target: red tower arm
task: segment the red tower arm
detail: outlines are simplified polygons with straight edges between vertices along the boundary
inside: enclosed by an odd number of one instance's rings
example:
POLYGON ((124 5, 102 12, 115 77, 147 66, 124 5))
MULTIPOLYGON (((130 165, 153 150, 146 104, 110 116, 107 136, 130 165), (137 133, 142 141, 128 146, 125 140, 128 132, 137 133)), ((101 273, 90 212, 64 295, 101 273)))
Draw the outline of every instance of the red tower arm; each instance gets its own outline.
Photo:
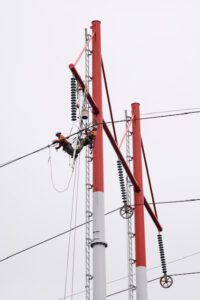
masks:
MULTIPOLYGON (((124 168, 128 176, 136 191, 140 191, 140 189, 139 185, 134 177, 125 160, 112 135, 105 121, 103 119, 103 126, 104 130, 114 149, 117 155, 121 161, 124 168)), ((163 230, 156 216, 152 210, 145 197, 144 198, 144 204, 147 210, 156 226, 159 231, 163 230)), ((73 64, 70 64, 69 67, 74 76, 77 80, 83 92, 84 90, 85 92, 85 85, 78 72, 73 64)), ((98 107, 90 94, 88 92, 87 97, 87 98, 89 102, 93 109, 93 114, 97 114, 100 112, 99 111, 98 107)))

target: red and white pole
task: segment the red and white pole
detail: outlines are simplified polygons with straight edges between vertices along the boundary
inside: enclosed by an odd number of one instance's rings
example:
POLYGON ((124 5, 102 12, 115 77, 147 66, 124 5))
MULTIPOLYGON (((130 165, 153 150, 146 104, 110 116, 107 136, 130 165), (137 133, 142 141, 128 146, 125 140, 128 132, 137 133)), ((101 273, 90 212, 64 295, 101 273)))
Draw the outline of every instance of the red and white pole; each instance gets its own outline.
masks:
POLYGON ((93 122, 98 124, 97 134, 94 145, 93 154, 93 240, 91 246, 93 249, 93 299, 98 300, 106 300, 106 278, 105 255, 105 248, 108 246, 105 242, 105 228, 104 205, 104 183, 103 160, 103 131, 102 100, 102 82, 101 59, 101 38, 100 21, 92 21, 92 28, 93 35, 92 44, 92 75, 93 83, 92 88, 93 94, 93 98, 99 110, 99 113, 93 117, 93 122))
POLYGON ((142 168, 141 135, 140 128, 140 103, 132 103, 132 112, 133 120, 132 118, 133 136, 133 152, 134 162, 133 166, 134 176, 140 188, 140 192, 136 191, 134 193, 135 215, 135 242, 136 264, 136 300, 147 300, 147 287, 146 264, 146 260, 145 237, 145 233, 144 210, 144 198, 143 191, 142 168))

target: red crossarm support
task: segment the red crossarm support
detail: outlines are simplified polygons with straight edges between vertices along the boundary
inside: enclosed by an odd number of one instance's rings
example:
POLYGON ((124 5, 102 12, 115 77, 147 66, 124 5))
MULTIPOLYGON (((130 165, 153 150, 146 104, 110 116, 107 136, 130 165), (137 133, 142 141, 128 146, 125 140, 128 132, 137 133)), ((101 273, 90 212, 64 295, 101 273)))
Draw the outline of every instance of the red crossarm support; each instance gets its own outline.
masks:
MULTIPOLYGON (((121 161, 124 168, 130 180, 134 187, 136 192, 140 192, 140 188, 137 182, 131 172, 124 158, 115 141, 106 123, 104 121, 103 123, 103 127, 117 155, 121 161)), ((156 215, 155 215, 145 197, 144 198, 144 204, 147 210, 155 224, 159 232, 160 230, 160 233, 163 229, 158 220, 156 215)))
POLYGON ((121 152, 118 147, 118 146, 115 141, 105 121, 103 121, 103 127, 107 136, 111 143, 120 161, 121 161, 124 168, 135 189, 136 191, 140 191, 139 185, 138 184, 131 172, 131 171, 128 166, 121 152))
MULTIPOLYGON (((135 191, 140 191, 140 188, 138 184, 128 166, 124 158, 109 129, 105 121, 103 119, 103 126, 104 130, 114 149, 117 155, 121 161, 124 168, 129 178, 135 189, 135 191)), ((145 197, 144 198, 144 204, 154 223, 159 231, 163 230, 156 216, 152 210, 145 197)), ((70 64, 69 67, 74 76, 77 80, 83 92, 85 91, 85 85, 78 72, 73 64, 70 64)), ((89 93, 88 92, 87 97, 87 98, 89 102, 92 107, 95 114, 99 114, 99 110, 95 102, 89 93)))
POLYGON ((152 210, 148 202, 147 201, 147 200, 144 196, 144 204, 147 210, 155 224, 159 232, 163 231, 163 229, 158 220, 156 216, 152 210))

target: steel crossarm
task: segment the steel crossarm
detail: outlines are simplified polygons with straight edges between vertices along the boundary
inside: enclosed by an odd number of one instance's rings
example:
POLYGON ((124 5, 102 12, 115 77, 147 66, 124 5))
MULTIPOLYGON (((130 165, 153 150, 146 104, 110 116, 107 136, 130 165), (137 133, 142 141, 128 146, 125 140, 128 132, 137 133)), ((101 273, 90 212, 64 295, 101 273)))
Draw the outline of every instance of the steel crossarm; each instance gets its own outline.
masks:
MULTIPOLYGON (((103 126, 104 130, 114 149, 125 170, 130 180, 133 185, 136 192, 140 192, 140 188, 136 180, 132 174, 121 152, 116 143, 114 138, 107 125, 105 121, 103 119, 103 126)), ((154 223, 159 231, 163 230, 157 218, 145 197, 144 198, 144 204, 154 223)), ((76 79, 79 84, 80 88, 84 91, 85 91, 85 85, 81 77, 73 64, 70 64, 69 67, 72 73, 76 79)), ((87 98, 93 110, 94 115, 95 114, 99 114, 99 110, 95 102, 90 94, 88 92, 87 97, 87 98)))
MULTIPOLYGON (((140 192, 140 188, 137 182, 131 172, 124 158, 115 141, 106 123, 104 121, 103 126, 105 131, 115 151, 117 155, 121 161, 124 168, 130 180, 134 187, 136 192, 140 192)), ((156 216, 152 210, 145 197, 144 198, 144 204, 147 210, 155 224, 158 230, 161 231, 163 230, 156 216)))

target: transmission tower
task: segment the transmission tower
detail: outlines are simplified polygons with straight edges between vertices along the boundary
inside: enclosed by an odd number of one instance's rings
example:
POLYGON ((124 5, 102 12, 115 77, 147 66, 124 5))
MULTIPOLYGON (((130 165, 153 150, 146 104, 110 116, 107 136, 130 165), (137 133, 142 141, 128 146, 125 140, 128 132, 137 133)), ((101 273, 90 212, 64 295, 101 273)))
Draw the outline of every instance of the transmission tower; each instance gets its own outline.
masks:
MULTIPOLYGON (((128 280, 129 300, 133 300, 133 294, 135 287, 133 280, 133 264, 136 263, 136 300, 147 300, 146 258, 145 236, 144 209, 146 209, 155 225, 159 233, 158 239, 159 243, 162 266, 164 276, 160 279, 163 287, 170 287, 170 276, 167 275, 166 264, 164 257, 164 251, 162 239, 160 233, 163 230, 158 218, 154 202, 154 209, 153 211, 144 195, 143 191, 142 168, 142 143, 140 127, 140 107, 139 103, 132 103, 131 118, 126 114, 126 127, 132 123, 132 132, 127 129, 126 136, 126 157, 125 159, 118 144, 115 127, 107 86, 101 51, 101 25, 100 21, 93 21, 91 27, 92 32, 89 36, 86 30, 85 35, 85 45, 78 58, 74 64, 70 64, 69 67, 78 84, 78 88, 83 91, 84 97, 85 113, 88 117, 90 109, 92 113, 92 125, 97 127, 97 134, 93 149, 93 155, 91 156, 88 149, 86 149, 86 240, 85 244, 86 252, 86 300, 90 300, 91 279, 93 279, 93 300, 106 300, 106 267, 105 256, 107 244, 105 240, 104 192, 103 142, 103 129, 106 134, 118 159, 118 168, 123 201, 124 204, 120 210, 121 216, 127 220, 127 234, 128 280), (103 118, 102 111, 102 72, 106 89, 114 137, 103 118), (82 79, 77 70, 77 64, 85 50, 85 83, 82 79), (90 53, 92 58, 92 95, 90 94, 89 87, 90 76, 89 71, 89 57, 90 53), (134 199, 134 221, 135 235, 133 232, 132 218, 133 214, 133 207, 131 203, 131 185, 133 189, 134 199), (91 188, 93 191, 93 211, 91 212, 90 194, 91 188), (91 240, 91 230, 90 225, 91 217, 93 217, 93 235, 91 240), (92 252, 93 262, 93 270, 91 273, 91 259, 90 246, 93 250, 92 252), (123 179, 123 172, 122 167, 126 173, 126 189, 123 179), (133 236, 135 241, 135 260, 133 257, 133 236), (130 154, 130 140, 132 136, 132 157, 130 154), (90 174, 90 169, 91 161, 93 166, 92 177, 90 174), (131 170, 131 161, 133 157, 133 169, 131 170), (92 51, 89 50, 90 41, 92 45, 92 51)), ((86 122, 86 126, 88 126, 89 118, 86 122)))

